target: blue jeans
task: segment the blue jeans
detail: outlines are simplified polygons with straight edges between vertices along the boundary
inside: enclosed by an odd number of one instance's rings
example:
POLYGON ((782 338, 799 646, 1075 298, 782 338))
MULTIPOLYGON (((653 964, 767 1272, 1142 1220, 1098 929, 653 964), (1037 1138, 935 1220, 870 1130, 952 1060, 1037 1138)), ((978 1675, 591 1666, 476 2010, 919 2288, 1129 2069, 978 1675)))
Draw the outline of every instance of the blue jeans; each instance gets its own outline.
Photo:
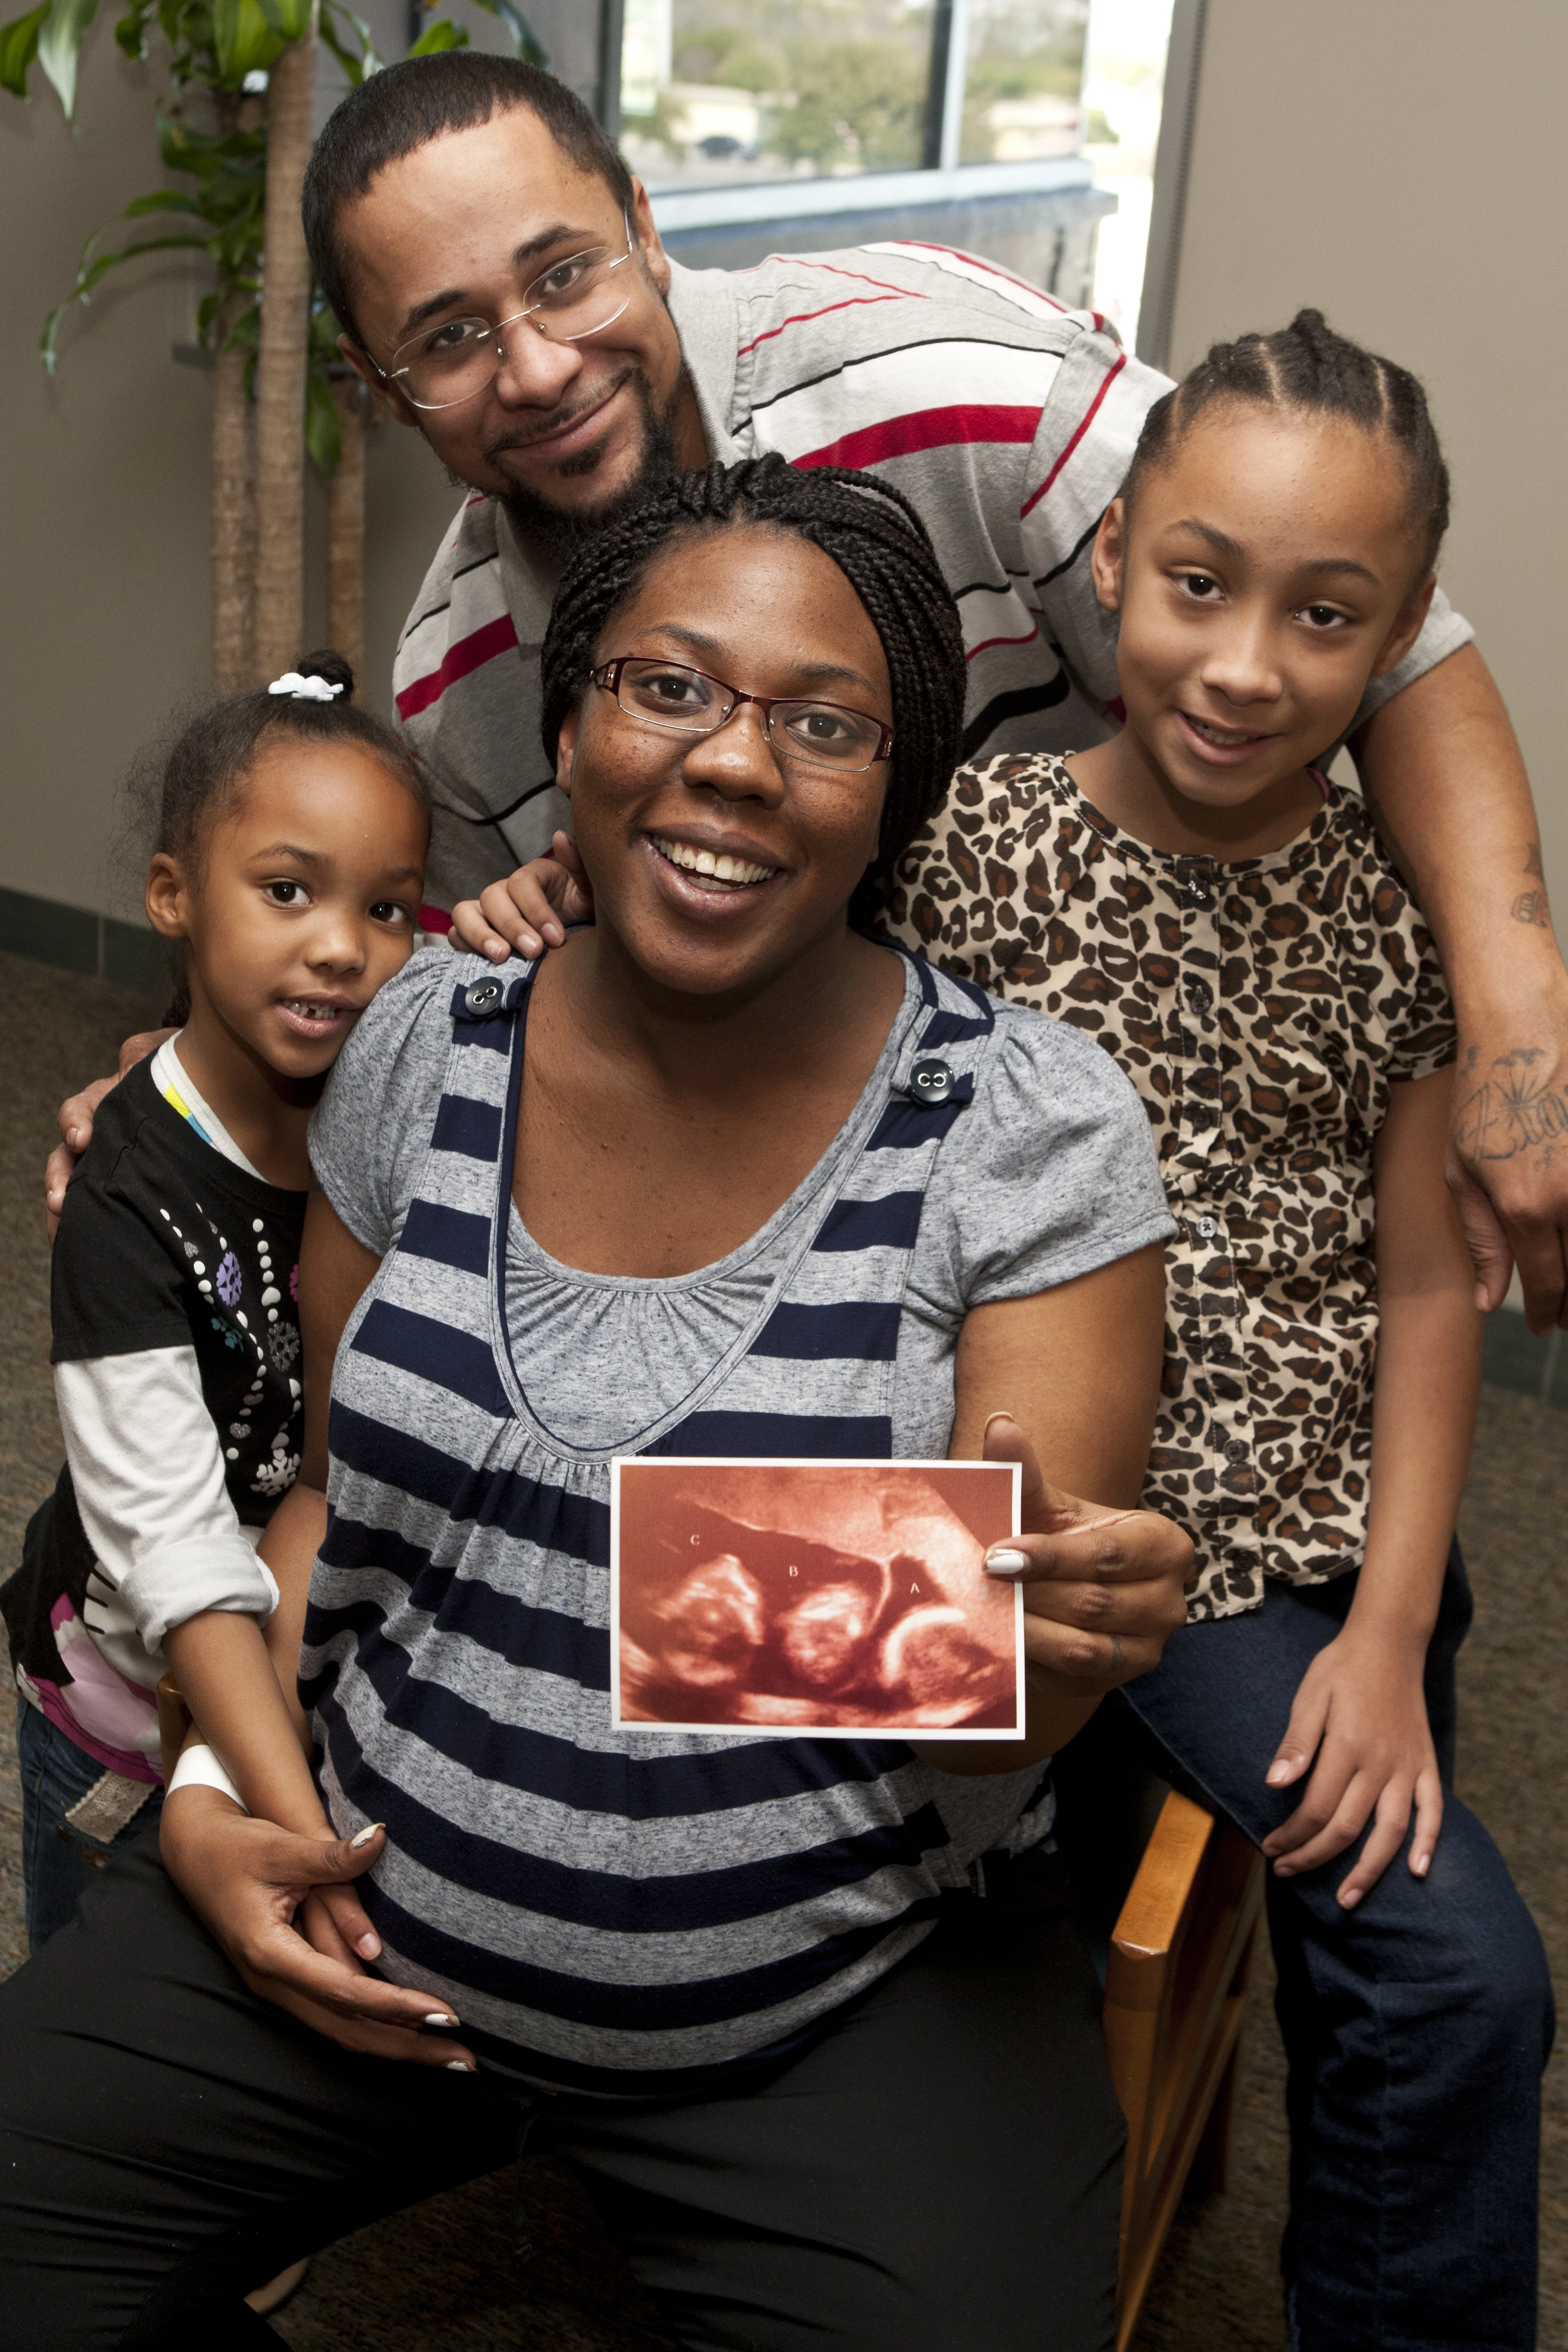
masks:
MULTIPOLYGON (((1289 2064, 1292 2205, 1282 2253, 1292 2343, 1301 2352, 1526 2352, 1535 2342, 1540 2080, 1554 2030, 1552 1992, 1541 1938, 1496 1847, 1478 1819, 1447 1790, 1443 1828, 1427 1879, 1410 1876, 1407 1844, 1354 1910, 1342 1912, 1334 1898, 1363 1841, 1317 1871, 1268 1884, 1268 1919, 1279 1978, 1277 2010, 1289 2064)), ((1353 1574, 1311 1589, 1269 1582, 1261 1610, 1178 1632, 1154 1671, 1123 1688, 1115 1703, 1142 1730, 1154 1769, 1259 1843, 1294 1810, 1300 1790, 1268 1790, 1263 1780, 1306 1667, 1341 1630, 1358 1581, 1353 1574)), ((1426 1670, 1427 1709, 1445 1784, 1453 1769, 1456 1653, 1471 1619, 1470 1593, 1456 1543, 1426 1670)))
POLYGON ((164 1794, 161 1787, 149 1786, 146 1801, 114 1839, 106 1843, 86 1836, 64 1817, 103 1776, 104 1767, 77 1746, 31 1703, 18 1696, 16 1734, 23 1801, 23 1859, 26 1935, 33 1954, 72 1916, 79 1896, 94 1880, 110 1853, 127 1846, 159 1819, 164 1794))

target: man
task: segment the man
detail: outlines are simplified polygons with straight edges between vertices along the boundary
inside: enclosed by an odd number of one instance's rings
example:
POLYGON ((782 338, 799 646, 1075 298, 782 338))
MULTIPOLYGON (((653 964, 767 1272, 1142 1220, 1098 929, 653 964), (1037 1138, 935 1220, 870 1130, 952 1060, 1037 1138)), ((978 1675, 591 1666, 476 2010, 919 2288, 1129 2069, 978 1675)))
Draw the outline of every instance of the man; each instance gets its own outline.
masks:
MULTIPOLYGON (((606 521, 658 470, 779 449, 795 463, 872 467, 911 498, 930 527, 963 618, 970 658, 968 751, 1084 747, 1115 722, 1114 634, 1090 590, 1087 552, 1150 406, 1169 386, 1101 329, 989 265, 940 248, 900 243, 768 262, 745 273, 688 272, 664 255, 645 194, 582 104, 553 78, 517 62, 457 51, 390 68, 348 95, 321 135, 306 181, 304 218, 317 274, 343 326, 341 349, 392 417, 418 430, 469 493, 411 610, 395 669, 399 713, 440 781, 431 887, 449 903, 544 847, 563 811, 538 750, 538 649, 563 551, 606 521)), ((1439 595, 1412 655, 1367 697, 1352 741, 1367 793, 1413 874, 1457 995, 1462 1036, 1449 1171, 1478 1268, 1478 1303, 1496 1307, 1517 1260, 1532 1328, 1564 1318, 1568 1166, 1552 1164, 1554 1136, 1568 1129, 1568 982, 1545 909, 1536 821, 1513 730, 1468 626, 1439 595)), ((48 1182, 52 1212, 90 1125, 92 1091, 65 1106, 48 1182)))

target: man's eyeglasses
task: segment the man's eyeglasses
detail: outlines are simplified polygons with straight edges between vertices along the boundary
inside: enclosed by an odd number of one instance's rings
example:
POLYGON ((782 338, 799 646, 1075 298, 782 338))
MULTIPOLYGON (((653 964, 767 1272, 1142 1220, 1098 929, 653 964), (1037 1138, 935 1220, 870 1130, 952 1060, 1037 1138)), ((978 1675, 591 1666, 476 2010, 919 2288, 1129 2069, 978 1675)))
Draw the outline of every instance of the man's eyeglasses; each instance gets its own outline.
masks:
POLYGON ((416 408, 434 412, 464 404, 486 391, 503 364, 506 332, 529 319, 540 335, 552 341, 575 341, 609 327, 624 313, 631 299, 633 282, 615 277, 636 251, 628 215, 624 215, 627 244, 623 253, 601 245, 555 262, 527 287, 521 309, 496 323, 479 318, 448 319, 428 328, 396 349, 390 369, 378 372, 416 408))
POLYGON ((744 693, 694 667, 651 657, 620 656, 592 670, 592 683, 615 696, 619 707, 630 716, 677 732, 709 735, 723 726, 742 704, 754 704, 762 714, 772 746, 784 756, 846 772, 864 771, 888 756, 894 741, 893 730, 867 714, 832 702, 797 698, 771 698, 744 693))

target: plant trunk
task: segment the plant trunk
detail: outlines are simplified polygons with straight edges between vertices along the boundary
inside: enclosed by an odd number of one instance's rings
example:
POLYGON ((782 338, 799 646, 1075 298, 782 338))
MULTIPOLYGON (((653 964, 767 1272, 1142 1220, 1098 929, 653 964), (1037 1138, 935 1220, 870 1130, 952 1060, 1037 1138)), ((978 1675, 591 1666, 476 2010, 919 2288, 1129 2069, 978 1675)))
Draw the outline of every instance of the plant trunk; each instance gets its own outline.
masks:
POLYGON ((252 411, 245 383, 247 353, 224 350, 233 320, 247 305, 247 296, 242 291, 232 294, 216 320, 211 477, 211 583, 213 622, 213 674, 216 689, 224 694, 243 690, 255 683, 255 562, 256 554, 255 446, 252 411))
POLYGON ((340 425, 341 454, 328 487, 328 641, 349 661, 362 696, 364 683, 364 572, 365 454, 368 394, 357 376, 331 380, 331 393, 340 425))
POLYGON ((256 383, 257 458, 256 664, 261 678, 272 678, 292 666, 300 651, 303 622, 304 426, 310 273, 300 218, 300 189, 311 146, 316 26, 314 11, 304 37, 284 47, 271 69, 268 92, 267 172, 262 304, 256 383))

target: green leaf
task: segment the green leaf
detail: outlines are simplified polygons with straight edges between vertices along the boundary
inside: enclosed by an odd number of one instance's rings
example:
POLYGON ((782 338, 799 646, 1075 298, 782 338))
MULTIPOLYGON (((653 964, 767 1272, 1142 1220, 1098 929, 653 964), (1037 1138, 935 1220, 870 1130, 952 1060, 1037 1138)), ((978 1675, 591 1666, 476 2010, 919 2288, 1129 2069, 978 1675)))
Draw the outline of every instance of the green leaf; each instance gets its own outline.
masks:
POLYGON ((79 52, 96 15, 98 0, 53 0, 37 38, 37 59, 56 90, 68 121, 73 117, 79 52))
POLYGON ((0 28, 0 85, 22 100, 27 98, 26 74, 37 56, 41 27, 49 11, 50 0, 43 0, 42 6, 0 28))
POLYGON ((548 55, 512 0, 475 0, 475 4, 487 13, 505 22, 512 35, 517 53, 523 60, 540 68, 548 67, 548 55))
POLYGON ((305 428, 306 446, 311 458, 322 474, 329 476, 334 471, 342 453, 341 425, 325 373, 313 371, 308 378, 305 428))
POLYGON ((214 45, 217 61, 219 84, 225 88, 238 88, 248 72, 269 69, 286 44, 283 36, 272 27, 259 0, 213 0, 214 45))
POLYGON ((469 45, 469 37, 466 28, 457 26, 450 19, 442 18, 432 22, 416 42, 412 44, 406 53, 409 58, 426 56, 469 45))
POLYGON ((310 26, 311 0, 259 0, 268 22, 286 42, 299 40, 306 32, 310 26))
POLYGON ((69 295, 47 315, 39 345, 40 357, 47 373, 55 374, 57 362, 57 340, 59 324, 68 310, 75 304, 89 305, 92 291, 109 272, 139 255, 175 248, 205 248, 205 240, 191 235, 179 235, 142 241, 113 253, 96 254, 99 233, 93 233, 84 243, 75 282, 69 295))
POLYGON ((131 201, 124 208, 121 217, 127 218, 139 217, 159 212, 176 211, 188 214, 198 214, 198 207, 195 199, 184 192, 159 189, 131 201))
POLYGON ((138 0, 117 22, 114 30, 115 42, 132 61, 144 62, 147 57, 146 28, 149 16, 153 13, 153 0, 138 0))

